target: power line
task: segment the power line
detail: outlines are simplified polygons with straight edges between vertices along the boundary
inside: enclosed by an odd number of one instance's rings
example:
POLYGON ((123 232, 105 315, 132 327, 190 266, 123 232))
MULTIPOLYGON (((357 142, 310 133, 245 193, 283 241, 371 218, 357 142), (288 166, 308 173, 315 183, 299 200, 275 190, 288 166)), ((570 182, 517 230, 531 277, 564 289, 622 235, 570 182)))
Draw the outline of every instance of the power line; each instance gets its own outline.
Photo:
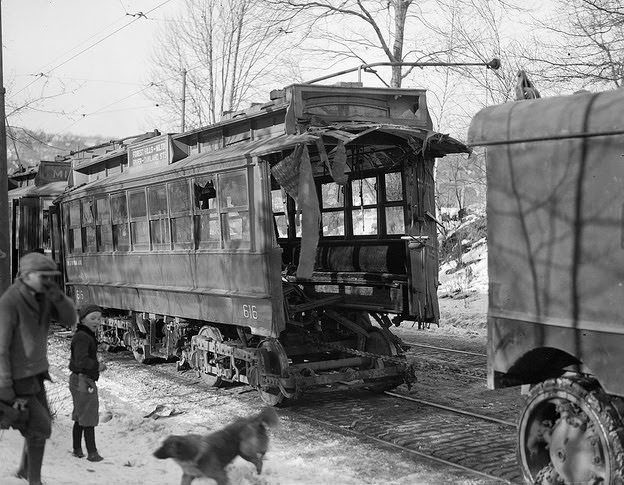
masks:
POLYGON ((96 110, 89 113, 83 113, 79 118, 74 121, 69 125, 62 129, 61 132, 64 132, 88 116, 91 116, 100 112, 111 106, 121 102, 129 98, 141 93, 151 87, 154 83, 151 83, 141 89, 126 96, 118 100, 112 102, 96 110))
POLYGON ((35 75, 37 77, 24 87, 11 95, 11 98, 15 96, 29 87, 39 79, 46 76, 51 72, 66 64, 80 55, 94 47, 132 24, 153 11, 172 1, 173 0, 166 0, 149 10, 144 15, 141 11, 137 14, 131 14, 134 18, 124 25, 103 38, 85 48, 61 63, 50 69, 46 73, 42 72, 35 75))

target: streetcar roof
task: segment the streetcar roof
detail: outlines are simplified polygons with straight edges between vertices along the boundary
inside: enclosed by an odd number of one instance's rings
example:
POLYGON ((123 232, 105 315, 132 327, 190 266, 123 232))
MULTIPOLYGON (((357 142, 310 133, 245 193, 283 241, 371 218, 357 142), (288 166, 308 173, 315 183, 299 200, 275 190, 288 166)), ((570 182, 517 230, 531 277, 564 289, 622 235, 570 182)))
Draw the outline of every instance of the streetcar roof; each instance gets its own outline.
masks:
POLYGON ((17 188, 10 190, 8 193, 9 198, 12 199, 24 197, 56 196, 62 193, 68 185, 66 181, 56 181, 58 182, 53 182, 40 186, 30 185, 17 188))
POLYGON ((347 143, 374 132, 392 135, 406 140, 417 139, 422 142, 422 149, 432 156, 436 157, 451 153, 469 153, 469 147, 447 135, 422 129, 404 126, 356 123, 338 123, 330 126, 311 128, 309 132, 301 134, 280 134, 252 141, 238 143, 221 149, 197 153, 171 164, 162 166, 150 166, 140 169, 133 169, 90 182, 75 188, 91 190, 103 186, 114 184, 120 184, 137 180, 143 180, 147 177, 154 177, 174 171, 191 170, 201 165, 230 161, 239 159, 244 160, 254 156, 261 156, 293 148, 297 145, 303 143, 312 143, 323 137, 327 137, 347 143))

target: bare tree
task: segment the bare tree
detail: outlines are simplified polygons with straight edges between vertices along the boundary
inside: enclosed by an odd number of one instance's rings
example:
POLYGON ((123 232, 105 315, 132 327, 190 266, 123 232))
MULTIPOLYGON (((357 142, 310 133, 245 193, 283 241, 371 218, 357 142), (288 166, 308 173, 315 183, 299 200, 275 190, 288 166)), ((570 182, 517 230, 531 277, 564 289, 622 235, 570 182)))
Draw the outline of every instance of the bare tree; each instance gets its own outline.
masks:
POLYGON ((592 87, 599 89, 623 87, 624 83, 624 4, 619 0, 557 0, 553 13, 540 22, 547 34, 540 43, 542 55, 533 56, 531 60, 542 65, 541 78, 554 83, 571 83, 574 88, 581 87, 585 88, 592 87))
POLYGON ((262 0, 186 0, 184 12, 167 24, 166 28, 160 32, 153 55, 153 61, 156 66, 153 73, 154 84, 151 96, 167 109, 169 121, 179 120, 181 115, 181 100, 182 72, 186 70, 186 126, 193 128, 218 121, 224 111, 238 110, 242 102, 250 102, 257 93, 264 93, 270 80, 276 79, 283 54, 288 32, 289 19, 280 17, 279 13, 266 8, 262 0))
MULTIPOLYGON (((417 8, 418 0, 264 0, 267 4, 284 13, 294 15, 305 27, 305 38, 312 41, 314 47, 308 47, 308 51, 321 55, 326 59, 330 57, 334 65, 347 60, 356 60, 362 64, 378 62, 398 63, 403 62, 420 62, 436 59, 446 51, 440 48, 427 33, 421 18, 424 14, 417 8), (413 32, 409 32, 409 42, 407 42, 409 24, 414 26, 418 25, 421 31, 417 41, 412 41, 413 32)), ((396 65, 391 67, 391 76, 388 83, 377 71, 371 71, 385 84, 392 87, 401 87, 404 80, 415 68, 396 65)))

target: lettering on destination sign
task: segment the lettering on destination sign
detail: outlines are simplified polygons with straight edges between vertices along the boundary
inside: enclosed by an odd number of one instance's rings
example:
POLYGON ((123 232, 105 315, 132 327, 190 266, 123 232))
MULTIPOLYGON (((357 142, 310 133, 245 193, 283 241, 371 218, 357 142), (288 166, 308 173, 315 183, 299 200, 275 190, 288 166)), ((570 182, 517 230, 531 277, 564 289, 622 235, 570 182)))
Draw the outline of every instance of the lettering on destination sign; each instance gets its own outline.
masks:
POLYGON ((170 159, 170 146, 168 136, 164 134, 164 136, 154 138, 150 143, 142 144, 135 147, 131 146, 128 149, 129 165, 133 167, 156 163, 160 165, 169 163, 170 159))
POLYGON ((39 165, 37 174, 35 178, 35 185, 39 186, 54 182, 67 181, 71 171, 71 163, 63 162, 41 161, 39 165))

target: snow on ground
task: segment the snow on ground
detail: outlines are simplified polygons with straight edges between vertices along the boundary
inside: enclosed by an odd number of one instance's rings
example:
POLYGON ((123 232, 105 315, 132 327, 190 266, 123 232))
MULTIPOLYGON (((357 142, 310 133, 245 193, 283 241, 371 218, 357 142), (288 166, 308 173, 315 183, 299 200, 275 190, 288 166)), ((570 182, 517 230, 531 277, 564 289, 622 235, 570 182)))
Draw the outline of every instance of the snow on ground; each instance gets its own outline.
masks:
MULTIPOLYGON (((103 373, 99 382, 101 401, 101 424, 95 429, 98 448, 105 460, 97 464, 71 456, 71 400, 67 384, 69 372, 67 366, 69 352, 67 339, 53 338, 50 345, 51 373, 55 382, 48 387, 49 399, 55 415, 52 438, 48 441, 42 475, 46 485, 71 485, 78 484, 107 485, 178 484, 181 476, 180 468, 171 460, 159 460, 151 455, 168 434, 208 433, 227 424, 235 417, 255 413, 261 405, 259 400, 244 400, 201 385, 191 385, 175 382, 160 373, 158 366, 142 366, 130 359, 107 357, 109 369, 103 373), (178 414, 156 420, 144 417, 159 404, 166 404, 178 414)), ((433 464, 422 462, 372 443, 365 443, 352 436, 319 430, 318 426, 297 421, 282 413, 280 427, 272 433, 271 446, 261 475, 256 475, 254 466, 238 457, 227 470, 233 485, 324 485, 388 484, 399 485, 455 483, 485 483, 481 481, 457 481, 455 476, 433 464)), ((463 255, 461 268, 453 262, 441 266, 439 291, 441 313, 440 326, 430 325, 429 332, 459 335, 463 338, 485 341, 487 302, 487 256, 485 240, 470 244, 470 250, 463 255)), ((0 485, 25 485, 25 481, 13 477, 20 458, 22 438, 15 430, 0 431, 0 485)), ((395 331, 402 336, 418 331, 405 322, 395 331)), ((193 482, 199 484, 215 483, 208 479, 193 482)))
MULTIPOLYGON (((104 461, 93 463, 71 456, 71 400, 67 386, 68 340, 55 337, 51 339, 49 355, 54 382, 48 386, 49 400, 54 413, 53 434, 47 445, 42 476, 46 485, 67 485, 80 484, 107 485, 178 484, 181 476, 180 468, 171 460, 159 460, 151 455, 168 434, 208 433, 227 424, 235 417, 256 413, 261 406, 260 399, 246 399, 192 382, 173 379, 158 366, 142 366, 128 356, 105 355, 108 365, 99 382, 101 401, 101 423, 96 429, 96 440, 104 461), (144 417, 159 404, 165 404, 175 411, 172 416, 155 419, 144 417)), ((390 484, 397 485, 455 483, 477 484, 484 481, 458 480, 456 475, 434 464, 418 461, 409 456, 374 443, 363 442, 356 437, 325 430, 313 423, 307 424, 279 410, 281 426, 272 433, 271 446, 261 475, 257 475, 254 466, 238 457, 227 470, 233 485, 323 485, 390 484)), ((11 477, 18 465, 22 443, 22 437, 14 430, 0 431, 0 485, 24 485, 26 481, 11 477)), ((215 483, 207 478, 193 483, 215 483)), ((241 387, 241 393, 250 388, 241 387)))

